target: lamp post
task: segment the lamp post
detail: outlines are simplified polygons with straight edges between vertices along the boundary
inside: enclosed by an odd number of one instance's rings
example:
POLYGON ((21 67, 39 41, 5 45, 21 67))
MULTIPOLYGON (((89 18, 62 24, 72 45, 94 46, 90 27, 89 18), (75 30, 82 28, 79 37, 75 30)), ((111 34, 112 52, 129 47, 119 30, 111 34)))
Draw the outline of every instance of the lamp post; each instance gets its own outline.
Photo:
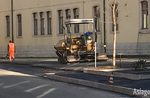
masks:
POLYGON ((11 23, 12 33, 12 41, 14 44, 14 40, 13 27, 13 0, 11 0, 11 21, 12 25, 11 23))

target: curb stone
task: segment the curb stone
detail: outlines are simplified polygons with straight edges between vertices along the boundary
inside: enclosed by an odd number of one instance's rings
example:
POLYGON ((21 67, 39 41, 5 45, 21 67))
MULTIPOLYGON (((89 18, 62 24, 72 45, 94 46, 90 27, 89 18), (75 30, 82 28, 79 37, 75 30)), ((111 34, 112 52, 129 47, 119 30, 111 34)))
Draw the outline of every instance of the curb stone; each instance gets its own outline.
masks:
POLYGON ((48 78, 54 80, 65 82, 70 83, 76 84, 84 86, 86 86, 94 88, 103 89, 112 91, 120 93, 129 95, 133 96, 133 89, 132 88, 120 87, 122 86, 108 85, 106 84, 93 82, 79 79, 70 78, 56 75, 48 75, 47 79, 48 78))
MULTIPOLYGON (((150 79, 150 75, 146 75, 140 74, 139 75, 126 73, 117 72, 113 72, 113 76, 116 77, 125 78, 133 80, 137 80, 146 79, 150 79)), ((111 72, 112 71, 108 72, 100 71, 96 71, 84 69, 83 72, 84 73, 86 73, 98 75, 110 76, 111 72)))
POLYGON ((134 95, 133 94, 134 89, 125 87, 118 86, 105 84, 103 83, 98 83, 85 80, 78 79, 61 76, 55 75, 48 75, 47 78, 50 79, 63 82, 69 83, 76 84, 89 87, 100 89, 102 89, 115 92, 124 94, 129 95, 133 98, 150 98, 150 95, 149 95, 145 97, 141 95, 136 95, 138 96, 134 95))

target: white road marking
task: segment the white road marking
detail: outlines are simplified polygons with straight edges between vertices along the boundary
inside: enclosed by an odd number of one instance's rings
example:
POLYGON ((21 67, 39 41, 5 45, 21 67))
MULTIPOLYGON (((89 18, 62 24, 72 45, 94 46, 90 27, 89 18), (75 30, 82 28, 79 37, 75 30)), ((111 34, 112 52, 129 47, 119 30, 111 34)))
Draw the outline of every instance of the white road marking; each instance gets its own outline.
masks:
POLYGON ((41 85, 27 90, 24 92, 30 92, 37 89, 47 86, 49 86, 47 84, 45 85, 41 85))
POLYGON ((25 74, 17 72, 10 71, 2 69, 0 69, 0 76, 26 76, 35 77, 35 76, 27 74, 25 74))
POLYGON ((73 64, 68 64, 69 66, 67 66, 60 68, 63 69, 71 68, 73 67, 69 67, 72 66, 74 66, 78 64, 79 63, 75 63, 73 64))
POLYGON ((53 89, 50 89, 42 94, 36 97, 36 98, 40 98, 43 97, 52 92, 57 89, 55 88, 51 88, 53 89))
POLYGON ((78 64, 79 63, 75 63, 73 64, 69 64, 69 66, 73 66, 78 64))
POLYGON ((47 75, 54 75, 56 73, 47 73, 47 75))
POLYGON ((1 86, 5 83, 0 83, 0 87, 1 86))
POLYGON ((89 66, 90 65, 94 65, 94 63, 88 63, 87 65, 89 66))
POLYGON ((82 68, 84 67, 78 67, 73 70, 77 70, 82 68))
POLYGON ((67 69, 69 67, 61 67, 63 68, 59 68, 62 69, 67 69))
POLYGON ((7 86, 3 86, 3 88, 9 88, 22 84, 30 82, 31 81, 22 81, 24 82, 20 82, 12 85, 7 86))

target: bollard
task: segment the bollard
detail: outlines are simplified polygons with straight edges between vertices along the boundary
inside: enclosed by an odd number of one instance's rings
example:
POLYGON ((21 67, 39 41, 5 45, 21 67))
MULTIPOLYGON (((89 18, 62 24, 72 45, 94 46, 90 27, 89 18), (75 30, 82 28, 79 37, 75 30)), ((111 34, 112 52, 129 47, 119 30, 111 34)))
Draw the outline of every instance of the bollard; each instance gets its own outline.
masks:
POLYGON ((121 55, 123 55, 123 53, 118 53, 119 56, 120 54, 120 69, 121 67, 121 55))

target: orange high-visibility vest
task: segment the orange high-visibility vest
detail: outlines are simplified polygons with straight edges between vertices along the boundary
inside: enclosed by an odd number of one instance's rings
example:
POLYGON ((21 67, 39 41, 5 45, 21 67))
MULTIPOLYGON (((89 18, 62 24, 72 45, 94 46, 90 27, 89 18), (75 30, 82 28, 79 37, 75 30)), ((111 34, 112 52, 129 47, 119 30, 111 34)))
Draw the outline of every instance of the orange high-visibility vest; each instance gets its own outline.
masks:
POLYGON ((9 43, 9 51, 15 51, 15 48, 14 43, 9 43))

